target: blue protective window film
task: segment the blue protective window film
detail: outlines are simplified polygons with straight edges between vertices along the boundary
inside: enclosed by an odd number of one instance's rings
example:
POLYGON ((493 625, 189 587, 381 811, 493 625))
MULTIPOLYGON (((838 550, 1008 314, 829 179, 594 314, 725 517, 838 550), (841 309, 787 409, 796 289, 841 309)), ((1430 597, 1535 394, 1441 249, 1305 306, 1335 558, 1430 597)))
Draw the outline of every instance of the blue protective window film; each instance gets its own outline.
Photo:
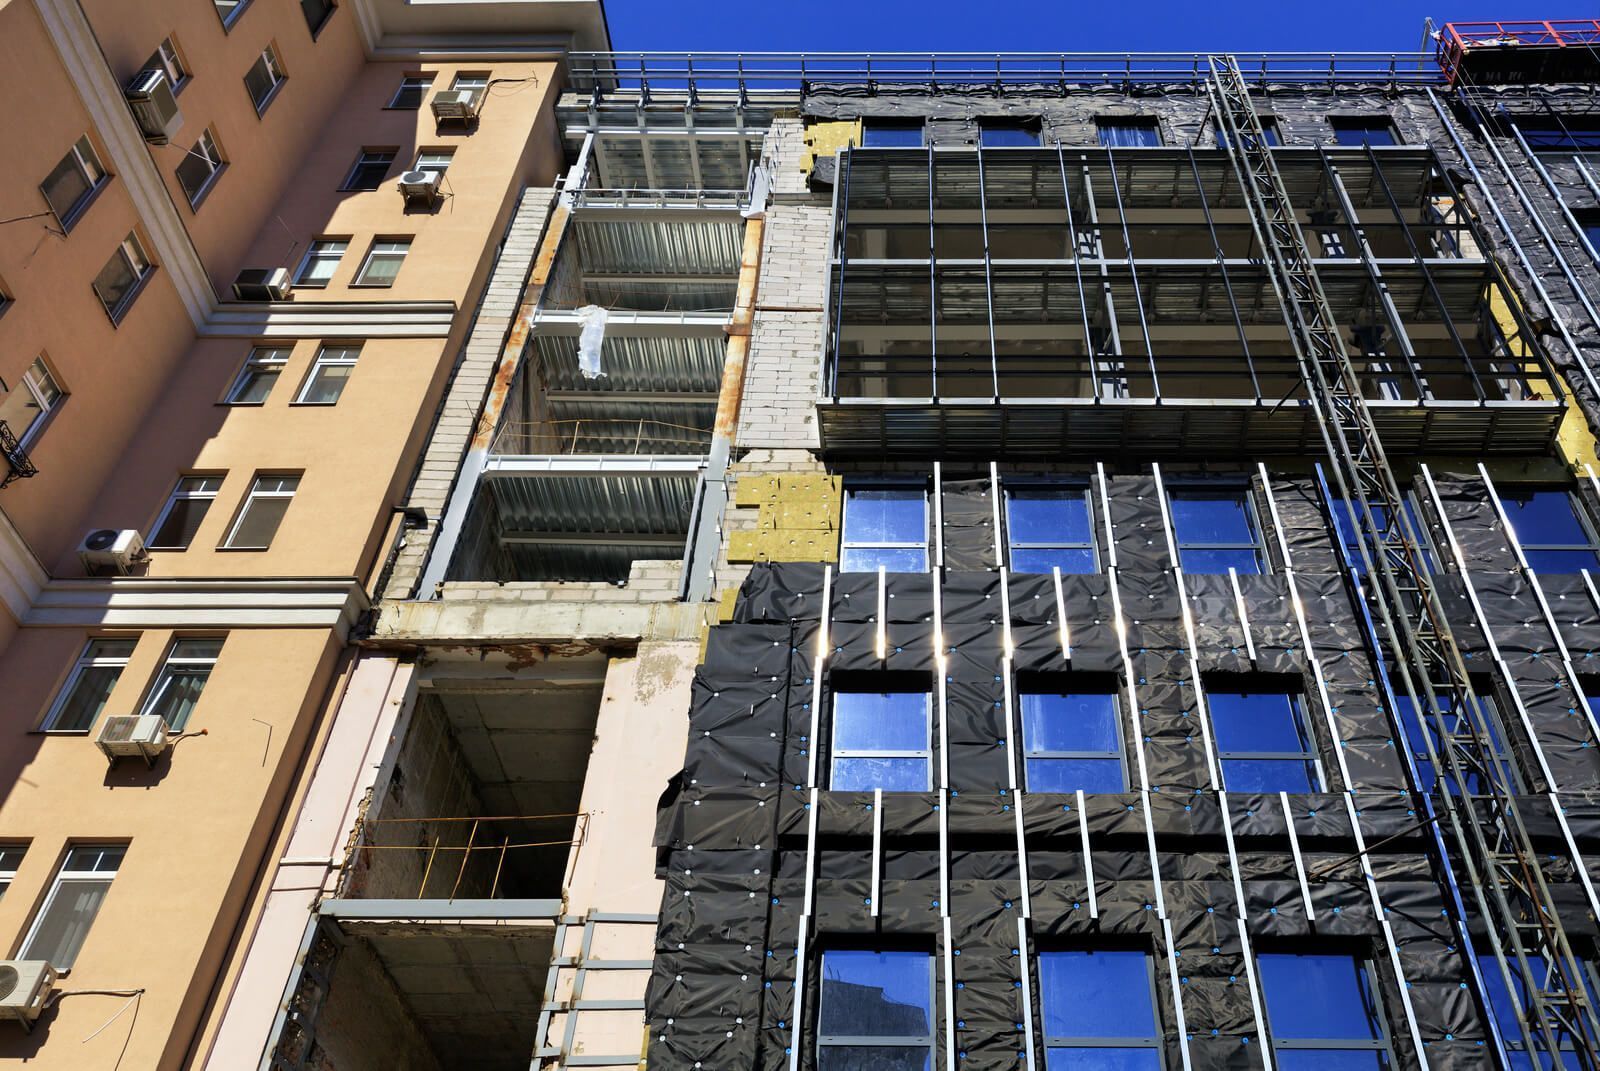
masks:
POLYGON ((1330 122, 1333 129, 1335 144, 1343 146, 1390 146, 1398 144, 1393 125, 1386 116, 1361 116, 1357 117, 1331 117, 1330 122))
POLYGON ((1116 696, 1109 691, 1064 693, 1024 693, 1019 696, 1022 721, 1025 785, 1030 792, 1056 792, 1115 793, 1127 790, 1121 729, 1116 696))
POLYGON ((1088 492, 1084 487, 1020 487, 1006 490, 1006 531, 1011 571, 1048 574, 1058 567, 1062 573, 1092 573, 1098 571, 1088 492))
MULTIPOLYGON (((1359 549, 1359 530, 1352 522, 1349 510, 1343 500, 1334 499, 1330 505, 1335 527, 1341 540, 1349 553, 1350 560, 1357 573, 1364 575, 1366 571, 1359 549)), ((1414 498, 1407 492, 1402 492, 1405 513, 1411 524, 1413 530, 1423 541, 1420 546, 1422 568, 1431 575, 1437 572, 1437 564, 1431 547, 1427 542, 1427 529, 1423 523, 1414 498)), ((1373 512, 1375 522, 1386 529, 1390 522, 1388 509, 1383 504, 1369 503, 1373 512)))
MULTIPOLYGON (((1262 125, 1265 144, 1269 146, 1280 146, 1282 142, 1278 124, 1276 118, 1271 116, 1261 116, 1260 120, 1262 125)), ((1225 132, 1219 128, 1215 132, 1216 143, 1219 148, 1227 148, 1227 138, 1225 132)))
POLYGON ((1150 955, 1141 951, 1102 950, 1041 952, 1038 957, 1040 985, 1040 1017, 1048 1070, 1067 1071, 1089 1068, 1098 1071, 1160 1071, 1160 1037, 1150 955))
MULTIPOLYGON (((1478 953, 1476 957, 1490 1008, 1507 1049, 1511 1051, 1513 1066, 1533 1069, 1534 1054, 1529 1054, 1517 1020, 1517 1002, 1526 1003, 1526 986, 1518 975, 1515 959, 1507 960, 1513 976, 1513 990, 1508 990, 1497 959, 1491 953, 1478 953), (1515 1002, 1511 995, 1514 990, 1518 998, 1515 1002)), ((1579 965, 1584 971, 1584 986, 1591 1004, 1599 1004, 1592 970, 1583 964, 1579 965)), ((1528 962, 1536 977, 1544 978, 1549 964, 1541 955, 1528 954, 1528 962)), ((1580 1065, 1576 1056, 1564 1056, 1559 1066, 1576 1070, 1580 1065)), ((1541 1070, 1553 1067, 1549 1054, 1541 1052, 1537 1056, 1541 1070)), ((1575 1052, 1575 1045, 1570 1038, 1564 1038, 1562 1047, 1564 1052, 1575 1052)))
POLYGON ((1176 490, 1168 494, 1175 538, 1183 571, 1194 574, 1226 574, 1231 567, 1240 574, 1257 574, 1263 572, 1263 555, 1247 493, 1241 489, 1218 491, 1176 490))
POLYGON ((1575 574, 1585 570, 1600 571, 1600 558, 1593 533, 1572 493, 1564 489, 1541 489, 1514 488, 1501 490, 1501 502, 1530 567, 1537 573, 1575 574))
MULTIPOLYGON (((1428 740, 1432 741, 1436 752, 1442 757, 1446 748, 1436 729, 1437 723, 1427 708, 1426 700, 1419 697, 1424 715, 1419 717, 1419 710, 1401 690, 1395 700, 1423 791, 1431 792, 1439 781, 1439 773, 1428 754, 1428 740)), ((1495 702, 1479 692, 1479 724, 1486 726, 1490 747, 1489 757, 1501 783, 1512 792, 1523 791, 1506 742, 1505 732, 1495 702)), ((1440 705, 1445 731, 1454 734, 1464 729, 1461 714, 1455 710, 1448 694, 1436 697, 1440 705)), ((1490 788, 1476 771, 1467 771, 1466 790, 1469 794, 1488 794, 1490 788)), ((1451 791, 1458 791, 1458 786, 1451 783, 1451 791)))
POLYGON ((1225 790, 1236 792, 1316 792, 1322 789, 1312 738, 1305 724, 1299 695, 1281 691, 1229 691, 1206 688, 1206 699, 1225 790))
POLYGON ((933 959, 927 952, 913 951, 835 950, 826 950, 822 955, 817 1047, 818 1071, 930 1071, 935 1038, 933 959))
POLYGON ((1038 127, 1025 123, 1000 120, 980 120, 980 145, 985 148, 996 147, 1037 147, 1042 143, 1038 127))
POLYGON ((1269 1032, 1279 1067, 1312 1071, 1369 1071, 1390 1066, 1387 1038, 1370 964, 1349 955, 1285 954, 1259 954, 1256 967, 1266 1006, 1269 1032))
POLYGON ((863 123, 862 147, 922 147, 924 143, 924 129, 921 123, 875 121, 867 118, 863 123))
POLYGON ((1162 142, 1158 123, 1154 118, 1119 117, 1115 118, 1100 118, 1096 120, 1098 137, 1101 144, 1108 147, 1127 147, 1160 146, 1162 142))
POLYGON ((833 698, 830 788, 837 791, 868 791, 925 792, 931 790, 931 720, 930 695, 926 692, 837 692, 833 698))
POLYGON ((846 572, 875 572, 881 566, 890 572, 926 572, 928 568, 927 492, 922 487, 859 487, 845 489, 840 569, 846 572))

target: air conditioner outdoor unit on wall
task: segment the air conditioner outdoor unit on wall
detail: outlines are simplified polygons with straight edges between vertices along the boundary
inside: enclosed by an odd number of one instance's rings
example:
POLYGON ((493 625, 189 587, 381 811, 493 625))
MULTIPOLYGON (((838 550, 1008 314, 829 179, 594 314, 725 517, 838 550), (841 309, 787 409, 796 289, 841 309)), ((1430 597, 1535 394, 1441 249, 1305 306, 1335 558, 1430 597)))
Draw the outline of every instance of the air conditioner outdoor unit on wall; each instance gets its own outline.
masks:
POLYGON ((168 724, 160 715, 114 715, 103 718, 95 742, 113 764, 118 758, 139 757, 149 763, 169 745, 168 724))
POLYGON ((236 299, 242 301, 281 301, 289 298, 292 288, 288 271, 283 268, 248 268, 240 271, 233 284, 233 292, 236 299))
POLYGON ((56 981, 57 973, 52 965, 42 960, 0 961, 0 1019, 19 1021, 26 1028, 39 1017, 56 981))
POLYGON ((436 171, 413 170, 404 172, 398 180, 397 186, 407 205, 422 205, 431 206, 438 198, 442 174, 436 171))
POLYGON ((447 121, 470 122, 476 117, 476 93, 470 90, 449 90, 436 93, 432 99, 431 106, 436 121, 447 121))
POLYGON ((145 550, 141 535, 137 530, 100 529, 89 532, 80 544, 79 555, 85 570, 92 575, 100 575, 108 571, 121 575, 127 575, 134 564, 145 557, 145 550))
POLYGON ((125 87, 125 95, 145 139, 156 144, 166 145, 184 122, 166 71, 159 68, 146 68, 138 73, 125 87))

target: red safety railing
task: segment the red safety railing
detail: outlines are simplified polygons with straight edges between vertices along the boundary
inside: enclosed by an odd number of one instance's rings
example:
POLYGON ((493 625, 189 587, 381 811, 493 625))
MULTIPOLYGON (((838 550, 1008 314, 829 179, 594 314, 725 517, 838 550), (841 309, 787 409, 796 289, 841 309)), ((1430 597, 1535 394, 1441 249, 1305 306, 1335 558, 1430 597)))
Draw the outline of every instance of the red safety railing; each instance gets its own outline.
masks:
POLYGON ((1527 21, 1446 23, 1438 34, 1437 54, 1438 62, 1448 82, 1455 83, 1467 53, 1485 49, 1564 48, 1572 47, 1590 49, 1600 46, 1600 20, 1535 20, 1527 21))

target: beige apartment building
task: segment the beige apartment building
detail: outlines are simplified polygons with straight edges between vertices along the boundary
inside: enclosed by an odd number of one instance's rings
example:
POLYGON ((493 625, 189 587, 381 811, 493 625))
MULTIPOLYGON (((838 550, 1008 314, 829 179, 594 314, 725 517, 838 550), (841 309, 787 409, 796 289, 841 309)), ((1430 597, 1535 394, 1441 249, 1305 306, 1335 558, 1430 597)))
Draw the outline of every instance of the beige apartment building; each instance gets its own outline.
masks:
POLYGON ((0 608, 0 941, 9 960, 52 966, 0 979, 15 994, 53 984, 49 999, 0 1029, 0 1058, 45 1068, 176 1068, 203 1064, 259 907, 256 891, 296 794, 330 727, 329 710, 352 684, 348 640, 408 523, 400 505, 436 416, 447 380, 460 358, 496 259, 520 239, 512 228, 525 201, 545 202, 563 167, 553 113, 568 49, 608 47, 601 5, 587 2, 416 3, 376 0, 3 0, 0 29, 10 146, 0 188, 0 608))

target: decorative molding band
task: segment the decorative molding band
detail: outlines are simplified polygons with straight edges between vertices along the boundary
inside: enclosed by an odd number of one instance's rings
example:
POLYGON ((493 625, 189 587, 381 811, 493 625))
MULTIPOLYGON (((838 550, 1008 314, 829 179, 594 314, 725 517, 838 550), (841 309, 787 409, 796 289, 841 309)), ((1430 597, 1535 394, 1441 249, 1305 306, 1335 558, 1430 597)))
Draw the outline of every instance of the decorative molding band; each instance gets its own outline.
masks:
POLYGON ((20 623, 24 620, 33 603, 49 580, 49 576, 3 510, 0 510, 0 603, 13 619, 20 623))
POLYGON ((301 338, 448 337, 458 309, 454 301, 354 302, 223 302, 199 330, 202 337, 301 338))
POLYGON ((82 580, 52 580, 43 587, 23 621, 24 625, 42 627, 208 628, 336 628, 342 639, 369 606, 365 591, 355 578, 215 579, 129 577, 82 580))
POLYGON ((125 101, 122 88, 108 64, 78 0, 35 0, 40 17, 110 158, 112 172, 123 182, 153 246, 157 263, 168 275, 197 328, 205 322, 217 301, 206 271, 125 101))

